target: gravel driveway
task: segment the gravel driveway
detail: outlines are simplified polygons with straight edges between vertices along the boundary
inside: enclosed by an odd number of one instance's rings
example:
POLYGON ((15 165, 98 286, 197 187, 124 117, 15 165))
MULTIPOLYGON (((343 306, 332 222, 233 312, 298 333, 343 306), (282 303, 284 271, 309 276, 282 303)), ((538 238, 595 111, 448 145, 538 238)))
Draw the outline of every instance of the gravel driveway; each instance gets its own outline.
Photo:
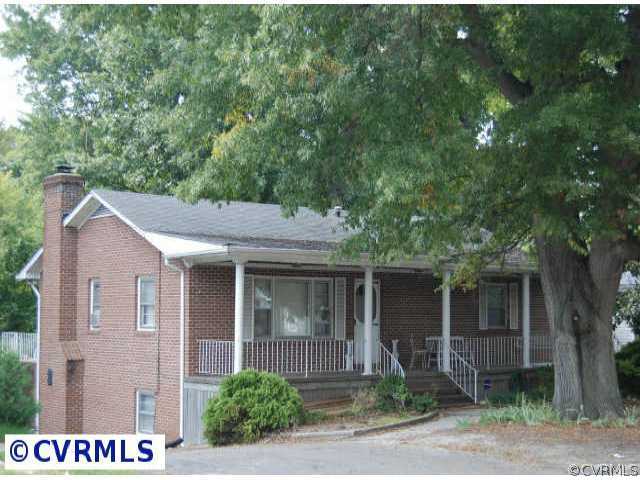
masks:
POLYGON ((217 474, 448 474, 566 473, 566 467, 550 465, 543 466, 514 463, 510 459, 480 451, 462 451, 457 448, 449 448, 448 444, 457 446, 489 441, 481 435, 461 432, 456 426, 458 419, 473 417, 478 414, 478 410, 468 410, 448 414, 435 421, 403 430, 356 438, 347 438, 336 440, 272 440, 250 445, 217 448, 199 447, 189 447, 168 451, 166 459, 167 473, 194 474, 212 473, 217 474), (460 437, 466 437, 461 443, 460 437))

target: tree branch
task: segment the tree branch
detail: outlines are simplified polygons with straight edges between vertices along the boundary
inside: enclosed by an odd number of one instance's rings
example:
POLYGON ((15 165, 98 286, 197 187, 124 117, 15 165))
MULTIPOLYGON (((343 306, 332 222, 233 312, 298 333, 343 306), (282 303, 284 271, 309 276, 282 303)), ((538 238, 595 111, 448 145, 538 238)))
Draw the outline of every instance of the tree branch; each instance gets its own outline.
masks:
POLYGON ((468 36, 464 42, 465 47, 476 64, 493 76, 502 94, 513 104, 520 103, 533 94, 533 88, 530 82, 524 82, 520 80, 512 73, 505 68, 504 64, 493 55, 489 46, 482 38, 482 19, 477 5, 463 5, 463 12, 469 23, 469 31, 468 36))

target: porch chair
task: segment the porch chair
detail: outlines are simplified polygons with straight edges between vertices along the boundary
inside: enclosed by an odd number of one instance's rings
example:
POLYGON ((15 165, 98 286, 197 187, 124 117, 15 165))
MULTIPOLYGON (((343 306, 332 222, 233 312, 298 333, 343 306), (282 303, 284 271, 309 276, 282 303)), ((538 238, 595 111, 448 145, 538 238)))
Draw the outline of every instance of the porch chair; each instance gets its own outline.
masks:
POLYGON ((442 342, 442 337, 436 336, 431 337, 427 337, 425 342, 427 354, 426 353, 427 361, 426 369, 431 369, 431 361, 434 360, 439 371, 441 367, 440 363, 441 361, 440 355, 440 351, 442 342))
POLYGON ((410 336, 411 359, 409 369, 410 370, 414 369, 414 364, 415 366, 416 359, 421 358, 422 360, 422 368, 425 369, 427 361, 428 353, 427 349, 422 349, 418 348, 414 339, 413 335, 410 336))

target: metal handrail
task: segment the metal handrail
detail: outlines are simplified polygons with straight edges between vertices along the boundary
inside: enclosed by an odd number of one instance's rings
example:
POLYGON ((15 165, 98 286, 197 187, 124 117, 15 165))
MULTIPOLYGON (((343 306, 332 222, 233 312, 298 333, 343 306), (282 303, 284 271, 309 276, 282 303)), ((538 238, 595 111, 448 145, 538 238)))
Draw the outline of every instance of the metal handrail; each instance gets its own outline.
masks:
POLYGON ((475 368, 461 356, 452 348, 450 348, 450 370, 445 372, 450 379, 468 396, 477 404, 477 394, 478 370, 475 368))
POLYGON ((398 375, 405 379, 405 372, 402 366, 396 357, 380 342, 379 345, 379 357, 376 370, 378 374, 384 378, 385 377, 391 375, 398 375))

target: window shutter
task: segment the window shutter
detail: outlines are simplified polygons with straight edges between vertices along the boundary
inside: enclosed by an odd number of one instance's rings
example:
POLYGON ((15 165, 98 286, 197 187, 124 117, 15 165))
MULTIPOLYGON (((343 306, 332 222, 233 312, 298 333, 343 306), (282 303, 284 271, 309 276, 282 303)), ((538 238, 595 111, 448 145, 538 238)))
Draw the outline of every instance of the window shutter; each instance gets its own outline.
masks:
POLYGON ((479 284, 479 330, 485 330, 488 328, 487 319, 487 300, 486 287, 481 281, 479 284))
POLYGON ((243 311, 244 315, 243 324, 243 338, 246 340, 253 340, 253 325, 254 299, 253 276, 251 275, 245 275, 244 284, 244 288, 243 311))
POLYGON ((519 287, 518 283, 509 283, 509 309, 510 329, 515 330, 519 329, 519 287))
POLYGON ((341 340, 346 338, 346 327, 345 323, 346 311, 346 282, 345 278, 336 278, 335 281, 335 338, 341 340))

